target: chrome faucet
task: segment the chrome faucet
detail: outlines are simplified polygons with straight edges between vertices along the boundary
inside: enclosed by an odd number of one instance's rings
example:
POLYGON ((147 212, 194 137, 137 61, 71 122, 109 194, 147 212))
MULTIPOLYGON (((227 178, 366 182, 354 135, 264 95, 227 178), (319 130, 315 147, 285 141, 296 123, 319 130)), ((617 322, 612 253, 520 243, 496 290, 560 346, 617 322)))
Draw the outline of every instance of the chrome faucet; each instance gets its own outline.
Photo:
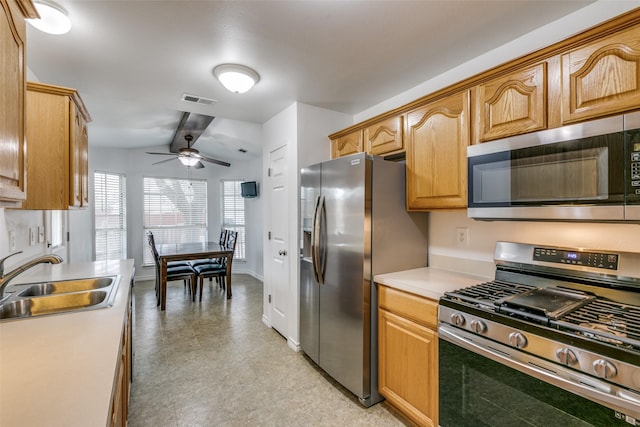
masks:
POLYGON ((0 259, 0 300, 2 300, 4 296, 4 291, 9 282, 19 274, 39 264, 43 263, 58 264, 64 261, 60 256, 52 254, 39 257, 28 262, 7 273, 5 276, 4 271, 4 263, 7 258, 22 253, 22 251, 19 251, 0 259))

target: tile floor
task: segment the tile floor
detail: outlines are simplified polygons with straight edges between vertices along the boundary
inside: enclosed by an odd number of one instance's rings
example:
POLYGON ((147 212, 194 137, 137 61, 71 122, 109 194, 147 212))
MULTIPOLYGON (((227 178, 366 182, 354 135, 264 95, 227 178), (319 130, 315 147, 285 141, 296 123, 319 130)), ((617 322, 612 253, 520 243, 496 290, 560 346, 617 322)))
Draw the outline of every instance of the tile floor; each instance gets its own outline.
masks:
POLYGON ((262 283, 248 275, 233 275, 233 298, 228 301, 222 290, 205 282, 203 303, 191 303, 181 282, 170 282, 167 294, 167 311, 161 312, 156 308, 153 282, 140 282, 135 284, 134 370, 129 421, 130 426, 364 426, 404 426, 408 424, 383 402, 365 410, 350 393, 330 379, 301 353, 292 352, 282 336, 262 323, 262 283))

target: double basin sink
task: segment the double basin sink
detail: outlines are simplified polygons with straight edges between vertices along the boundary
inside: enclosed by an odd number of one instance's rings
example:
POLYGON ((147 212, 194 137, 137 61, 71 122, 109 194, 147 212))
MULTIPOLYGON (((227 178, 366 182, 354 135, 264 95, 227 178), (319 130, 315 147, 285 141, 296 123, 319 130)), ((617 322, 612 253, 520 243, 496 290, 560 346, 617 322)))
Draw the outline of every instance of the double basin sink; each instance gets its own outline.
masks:
POLYGON ((9 294, 0 304, 0 321, 26 318, 45 315, 58 314, 111 307, 116 294, 119 281, 119 276, 102 277, 22 284, 10 284, 5 291, 5 295, 9 294))

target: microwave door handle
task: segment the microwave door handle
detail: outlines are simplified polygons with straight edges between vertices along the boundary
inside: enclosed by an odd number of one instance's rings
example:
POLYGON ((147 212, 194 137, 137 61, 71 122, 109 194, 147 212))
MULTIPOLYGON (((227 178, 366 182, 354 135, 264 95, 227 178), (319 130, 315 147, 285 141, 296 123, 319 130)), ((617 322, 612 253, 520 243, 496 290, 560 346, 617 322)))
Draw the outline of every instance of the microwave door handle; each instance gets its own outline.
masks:
POLYGON ((319 233, 318 216, 318 212, 320 204, 320 196, 317 196, 315 201, 314 212, 312 223, 311 238, 311 253, 312 267, 314 275, 315 281, 319 284, 318 265, 318 239, 319 233))
POLYGON ((319 207, 319 225, 318 246, 319 250, 318 267, 318 275, 319 279, 318 283, 323 284, 324 282, 325 272, 327 257, 327 237, 326 214, 325 197, 321 196, 319 207))

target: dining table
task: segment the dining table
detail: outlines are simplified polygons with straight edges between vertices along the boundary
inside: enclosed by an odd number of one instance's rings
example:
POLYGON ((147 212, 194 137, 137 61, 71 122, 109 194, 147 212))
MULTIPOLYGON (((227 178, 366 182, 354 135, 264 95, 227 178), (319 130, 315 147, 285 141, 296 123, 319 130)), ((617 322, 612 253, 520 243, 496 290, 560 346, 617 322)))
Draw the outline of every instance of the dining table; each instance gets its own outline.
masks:
POLYGON ((226 258, 226 291, 227 299, 232 298, 231 275, 233 253, 233 249, 220 244, 219 242, 209 241, 210 242, 188 243, 165 243, 156 245, 160 266, 160 306, 161 310, 166 310, 167 272, 167 263, 174 261, 186 261, 199 259, 222 258, 226 258))

